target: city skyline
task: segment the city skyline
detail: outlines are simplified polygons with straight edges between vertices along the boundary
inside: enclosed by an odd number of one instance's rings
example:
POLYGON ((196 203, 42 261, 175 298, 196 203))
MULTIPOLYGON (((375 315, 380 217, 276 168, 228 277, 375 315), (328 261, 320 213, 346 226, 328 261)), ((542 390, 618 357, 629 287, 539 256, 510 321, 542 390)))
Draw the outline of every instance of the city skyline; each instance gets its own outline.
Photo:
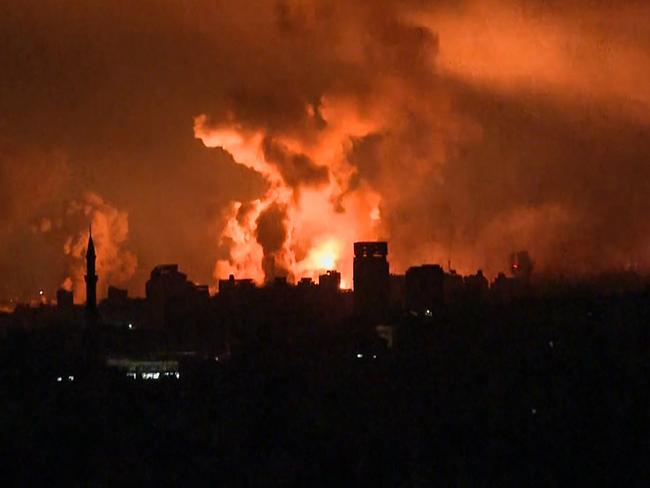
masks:
POLYGON ((0 439, 7 486, 485 486, 644 486, 649 478, 650 333, 650 0, 0 0, 0 439))
POLYGON ((98 262, 103 280, 139 292, 155 264, 178 261, 198 282, 208 283, 232 273, 262 281, 266 273, 308 274, 338 253, 345 281, 352 275, 352 243, 357 240, 389 239, 393 251, 392 268, 403 274, 411 263, 448 263, 466 275, 480 268, 489 276, 496 275, 511 252, 526 248, 535 259, 537 271, 574 274, 633 266, 645 271, 650 268, 649 165, 647 74, 650 56, 645 24, 649 6, 637 1, 619 7, 604 1, 583 9, 579 0, 565 2, 468 0, 455 8, 445 3, 381 1, 381 8, 357 0, 338 5, 325 1, 255 1, 255 7, 226 2, 89 4, 85 8, 46 0, 32 9, 30 0, 5 2, 0 28, 8 35, 0 62, 6 75, 0 82, 0 223, 0 297, 29 297, 42 288, 53 290, 67 280, 77 289, 83 286, 83 249, 88 222, 92 223, 105 262, 98 262))
MULTIPOLYGON (((16 305, 25 304, 36 306, 40 304, 56 303, 55 296, 64 291, 71 293, 75 304, 85 304, 89 289, 93 288, 92 281, 88 282, 87 271, 90 264, 94 278, 94 293, 98 300, 106 299, 110 288, 122 289, 134 298, 142 298, 146 296, 146 285, 141 290, 118 286, 119 283, 101 282, 95 272, 95 260, 97 255, 92 234, 92 225, 87 230, 88 241, 86 246, 81 249, 85 267, 80 270, 84 285, 77 289, 63 285, 50 290, 43 286, 34 291, 31 298, 13 298, 0 300, 1 311, 11 311, 16 305)), ((445 263, 410 263, 402 273, 391 268, 390 276, 403 277, 412 269, 424 266, 437 266, 446 272, 463 276, 470 276, 477 272, 491 283, 501 275, 516 276, 523 270, 518 263, 518 259, 525 259, 526 274, 531 275, 536 263, 525 250, 504 256, 503 263, 508 263, 492 275, 484 273, 483 268, 480 267, 473 271, 464 273, 456 269, 450 259, 445 263)), ((307 279, 316 284, 323 275, 333 272, 340 274, 339 287, 342 291, 353 291, 353 276, 346 278, 336 266, 339 261, 333 256, 325 256, 322 262, 325 266, 320 268, 316 267, 304 276, 277 275, 279 278, 286 279, 290 284, 297 285, 307 279)), ((273 279, 258 281, 248 276, 232 274, 216 278, 212 281, 202 284, 190 278, 189 282, 197 286, 205 286, 211 295, 218 293, 220 283, 234 276, 237 280, 250 281, 257 286, 265 286, 273 283, 273 279)), ((537 279, 548 280, 568 278, 561 271, 553 274, 537 274, 537 279)), ((358 245, 387 245, 388 241, 353 241, 354 256, 358 245)), ((604 270, 612 273, 625 272, 638 273, 642 271, 632 265, 624 268, 604 270)), ((576 282, 593 279, 599 270, 573 277, 576 282)), ((171 267, 180 267, 181 263, 158 263, 152 268, 171 267)), ((385 256, 389 255, 386 247, 385 256)), ((390 265, 389 259, 386 265, 390 265)))
MULTIPOLYGON (((96 260, 98 256, 95 248, 91 224, 88 228, 88 239, 87 244, 83 251, 85 266, 83 273, 84 286, 81 294, 73 288, 63 286, 56 288, 56 293, 50 292, 45 288, 40 288, 35 291, 33 299, 22 302, 18 299, 7 300, 11 305, 6 311, 11 310, 15 305, 26 304, 37 305, 41 304, 56 303, 61 295, 66 303, 69 299, 66 295, 71 296, 74 303, 79 304, 85 303, 91 314, 95 312, 98 299, 104 299, 110 296, 110 289, 122 290, 114 283, 104 282, 100 288, 101 294, 97 294, 97 285, 99 278, 96 272, 96 260), (53 300, 53 296, 57 296, 57 300, 53 300)), ((322 263, 329 267, 316 268, 309 276, 292 277, 285 275, 276 276, 291 284, 296 285, 310 283, 318 284, 323 278, 327 280, 330 275, 336 275, 337 289, 344 291, 354 291, 353 280, 351 276, 349 281, 343 278, 341 273, 336 267, 337 260, 333 257, 326 256, 322 263)), ((403 277, 412 269, 419 266, 432 266, 431 263, 414 263, 403 273, 389 272, 388 249, 388 241, 359 241, 353 243, 355 263, 361 254, 365 254, 368 250, 381 249, 380 254, 384 262, 386 276, 403 277)), ((232 274, 222 277, 218 277, 213 283, 203 285, 189 278, 188 282, 196 286, 206 287, 211 295, 218 293, 222 283, 234 279, 241 281, 249 281, 256 286, 265 286, 273 283, 273 279, 259 282, 247 276, 236 276, 232 274)), ((504 269, 515 277, 519 265, 514 263, 515 255, 525 255, 529 262, 529 275, 532 271, 533 263, 525 250, 515 254, 510 255, 510 266, 504 269)), ((159 269, 173 269, 175 273, 179 273, 179 264, 157 264, 153 269, 152 274, 159 269)), ((446 269, 448 273, 456 274, 457 270, 452 267, 452 260, 448 260, 446 269)), ((134 298, 145 297, 148 284, 143 293, 133 295, 134 298)), ((495 278, 505 273, 503 269, 495 276, 487 278, 495 278)), ((442 269, 441 262, 434 265, 442 269)), ((125 293, 135 291, 124 288, 125 293)), ((476 271, 483 276, 482 268, 476 271)))

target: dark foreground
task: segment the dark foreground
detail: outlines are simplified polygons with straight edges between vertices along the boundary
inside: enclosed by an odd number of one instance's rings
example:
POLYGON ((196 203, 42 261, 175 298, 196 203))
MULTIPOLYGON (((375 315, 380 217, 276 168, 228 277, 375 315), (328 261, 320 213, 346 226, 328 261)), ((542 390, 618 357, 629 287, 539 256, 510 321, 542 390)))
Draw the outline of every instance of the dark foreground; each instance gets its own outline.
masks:
POLYGON ((643 485, 648 478, 650 390, 648 385, 650 332, 647 296, 643 294, 600 301, 592 299, 549 304, 542 301, 505 308, 458 311, 455 317, 427 323, 403 322, 399 349, 372 357, 373 351, 342 347, 278 350, 271 343, 224 363, 205 361, 178 380, 138 382, 99 373, 59 384, 5 371, 0 416, 2 458, 9 461, 8 478, 24 485, 113 485, 322 486, 426 486, 436 483, 460 485, 643 485))

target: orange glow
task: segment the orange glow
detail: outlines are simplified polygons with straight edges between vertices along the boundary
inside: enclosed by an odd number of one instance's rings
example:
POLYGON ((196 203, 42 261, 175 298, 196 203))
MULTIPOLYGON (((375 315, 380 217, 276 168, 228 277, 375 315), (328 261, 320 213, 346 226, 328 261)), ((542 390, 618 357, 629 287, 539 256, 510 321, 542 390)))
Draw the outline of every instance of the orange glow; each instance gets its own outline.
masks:
POLYGON ((335 267, 352 288, 352 243, 357 240, 388 240, 390 272, 401 275, 413 264, 451 262, 460 274, 511 272, 510 252, 526 249, 535 260, 535 273, 582 274, 639 263, 640 269, 650 273, 650 70, 650 1, 577 0, 351 1, 312 0, 88 2, 3 1, 0 26, 13 40, 3 45, 2 112, 0 139, 0 301, 11 295, 27 301, 42 286, 51 296, 58 287, 73 291, 76 304, 85 300, 85 251, 89 223, 96 235, 98 298, 103 298, 110 284, 140 297, 154 265, 175 262, 194 280, 212 285, 231 274, 260 283, 285 274, 289 282, 316 277, 326 268, 335 267))
POLYGON ((648 28, 643 23, 645 7, 622 4, 599 10, 580 9, 578 22, 571 16, 565 17, 548 11, 536 15, 524 8, 517 8, 516 1, 476 0, 456 9, 424 12, 412 17, 438 33, 440 41, 440 49, 434 62, 443 72, 470 82, 489 86, 508 92, 531 89, 571 97, 577 95, 601 98, 614 97, 633 98, 648 104, 650 93, 647 82, 649 55, 636 43, 625 42, 625 37, 612 35, 610 31, 625 26, 631 32, 643 32, 648 28))
MULTIPOLYGON (((93 237, 97 253, 97 273, 101 280, 99 292, 103 295, 108 284, 116 285, 127 281, 134 273, 137 266, 137 257, 131 252, 125 249, 124 245, 128 238, 128 214, 115 208, 96 194, 87 192, 82 199, 70 202, 66 211, 68 215, 77 215, 89 220, 93 230, 93 237)), ((74 292, 74 299, 77 304, 85 301, 85 253, 88 240, 88 231, 85 226, 78 232, 68 236, 63 248, 64 253, 73 259, 73 263, 70 268, 60 287, 66 290, 74 292)))
POLYGON ((336 259, 334 255, 328 252, 324 252, 317 257, 318 266, 319 266, 323 269, 334 269, 335 265, 336 259))
MULTIPOLYGON (((352 272, 352 244, 357 239, 378 239, 380 219, 379 208, 380 196, 366 186, 358 185, 353 192, 347 188, 356 170, 345 157, 353 138, 363 136, 377 129, 380 115, 363 113, 350 100, 322 100, 320 116, 327 121, 327 128, 319 131, 317 137, 304 137, 270 134, 263 130, 244 130, 235 122, 220 126, 212 126, 204 115, 195 118, 195 134, 207 147, 220 147, 230 153, 235 161, 261 174, 269 183, 267 193, 259 199, 251 202, 233 202, 226 215, 226 224, 221 236, 221 243, 229 245, 229 258, 217 261, 214 273, 216 279, 225 278, 231 273, 241 277, 249 277, 260 283, 264 281, 264 251, 257 235, 259 217, 273 205, 286 210, 286 235, 280 249, 274 250, 272 258, 279 269, 287 270, 291 282, 303 277, 317 278, 324 270, 337 269, 349 282, 352 272), (286 182, 278 165, 265 159, 264 140, 271 140, 293 154, 308 158, 318 168, 327 168, 328 180, 309 186, 293 187, 286 182)), ((314 116, 313 109, 305 112, 314 116)))
POLYGON ((329 239, 319 246, 312 248, 306 260, 306 262, 308 269, 321 270, 323 271, 335 269, 341 252, 341 243, 334 239, 329 239))

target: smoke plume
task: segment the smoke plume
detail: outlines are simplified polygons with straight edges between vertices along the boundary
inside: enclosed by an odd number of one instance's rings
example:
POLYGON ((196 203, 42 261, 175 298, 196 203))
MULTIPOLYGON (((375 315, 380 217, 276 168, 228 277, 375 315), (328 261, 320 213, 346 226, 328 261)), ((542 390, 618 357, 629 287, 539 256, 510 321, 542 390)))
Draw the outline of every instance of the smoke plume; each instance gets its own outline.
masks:
POLYGON ((137 266, 137 257, 126 248, 128 239, 128 214, 115 208, 94 193, 87 193, 80 199, 67 202, 63 214, 53 217, 43 217, 33 227, 33 231, 45 234, 50 242, 60 242, 64 258, 64 277, 59 286, 73 292, 75 302, 85 302, 85 282, 86 263, 85 257, 91 228, 97 256, 96 267, 99 276, 98 289, 100 296, 105 296, 108 285, 125 286, 134 274, 137 266))
POLYGON ((50 293, 67 277, 79 281, 71 263, 78 259, 86 225, 70 226, 62 243, 58 233, 73 200, 82 207, 67 219, 96 220, 98 234, 105 225, 101 275, 141 295, 149 272, 157 263, 178 262, 194 281, 211 283, 231 273, 261 281, 283 275, 295 280, 335 266, 349 285, 352 275, 352 241, 364 239, 389 239, 391 271, 400 272, 418 262, 450 263, 462 273, 481 268, 490 276, 505 268, 510 252, 527 248, 540 272, 573 274, 618 267, 650 268, 650 151, 649 122, 650 28, 645 20, 650 14, 648 2, 507 0, 399 1, 260 0, 255 2, 130 0, 101 1, 7 0, 0 7, 0 219, 0 298, 31 297, 42 287, 50 293), (102 195, 103 205, 77 196, 95 192, 102 195), (108 216, 103 225, 93 212, 108 216))

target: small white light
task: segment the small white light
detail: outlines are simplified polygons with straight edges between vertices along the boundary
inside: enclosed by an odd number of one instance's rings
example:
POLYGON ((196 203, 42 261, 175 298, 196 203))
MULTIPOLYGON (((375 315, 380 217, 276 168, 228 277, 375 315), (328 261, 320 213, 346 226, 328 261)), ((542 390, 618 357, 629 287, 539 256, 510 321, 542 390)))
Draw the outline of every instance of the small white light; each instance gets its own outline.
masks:
POLYGON ((58 376, 60 377, 57 377, 57 382, 62 382, 62 377, 58 376))
POLYGON ((363 358, 363 354, 361 353, 357 353, 356 357, 359 359, 363 358))
POLYGON ((180 377, 180 373, 178 372, 177 371, 175 375, 178 380, 180 377))
POLYGON ((429 317, 433 316, 432 315, 432 313, 430 309, 426 309, 425 311, 425 315, 429 317))
POLYGON ((128 326, 129 329, 133 329, 133 324, 131 323, 129 323, 128 326))
POLYGON ((39 290, 39 295, 42 296, 44 295, 44 290, 40 289, 42 290, 39 290))
POLYGON ((219 356, 215 356, 214 359, 216 362, 219 362, 220 360, 219 356))
POLYGON ((550 348, 553 348, 554 346, 554 341, 549 341, 549 343, 548 343, 550 348))
POLYGON ((70 375, 69 377, 68 375, 68 381, 74 381, 74 376, 70 375))
POLYGON ((532 415, 536 415, 537 414, 537 410, 536 408, 532 408, 531 411, 532 415))
POLYGON ((374 359, 378 358, 377 357, 376 353, 375 355, 374 353, 372 357, 374 358, 372 359, 374 359))

